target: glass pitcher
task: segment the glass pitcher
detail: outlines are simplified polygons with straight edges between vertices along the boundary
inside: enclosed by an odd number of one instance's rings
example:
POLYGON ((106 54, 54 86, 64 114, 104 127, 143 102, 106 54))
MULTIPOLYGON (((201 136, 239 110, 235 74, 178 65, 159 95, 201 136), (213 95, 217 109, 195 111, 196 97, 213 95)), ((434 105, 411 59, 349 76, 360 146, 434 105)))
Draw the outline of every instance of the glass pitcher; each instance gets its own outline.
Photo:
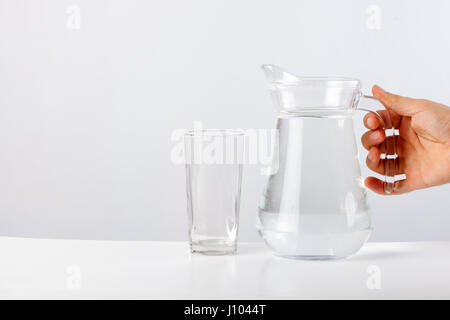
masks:
POLYGON ((381 112, 376 112, 374 107, 361 107, 364 102, 372 106, 374 101, 381 105, 377 99, 361 94, 360 80, 349 78, 312 78, 298 77, 272 65, 263 65, 262 67, 269 82, 271 94, 278 111, 277 125, 278 136, 273 166, 264 190, 257 221, 257 229, 267 245, 278 255, 301 259, 333 259, 346 257, 358 251, 369 237, 372 228, 365 186, 361 174, 353 123, 354 110, 362 110, 375 113, 382 122, 386 133, 384 144, 385 179, 384 186, 386 192, 390 194, 396 187, 395 175, 398 168, 398 157, 396 151, 396 131, 393 127, 389 112, 383 107, 381 112))

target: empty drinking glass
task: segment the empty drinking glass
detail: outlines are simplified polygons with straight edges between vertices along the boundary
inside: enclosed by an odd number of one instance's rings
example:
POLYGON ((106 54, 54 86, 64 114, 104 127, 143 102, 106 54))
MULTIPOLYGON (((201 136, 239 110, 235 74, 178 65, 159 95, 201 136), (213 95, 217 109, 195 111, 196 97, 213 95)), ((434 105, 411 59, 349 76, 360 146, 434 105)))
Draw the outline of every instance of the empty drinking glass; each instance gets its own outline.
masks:
POLYGON ((243 152, 245 133, 239 130, 196 130, 186 132, 184 136, 186 164, 186 178, 189 228, 189 238, 192 252, 198 252, 206 254, 232 254, 236 252, 241 189, 243 152))

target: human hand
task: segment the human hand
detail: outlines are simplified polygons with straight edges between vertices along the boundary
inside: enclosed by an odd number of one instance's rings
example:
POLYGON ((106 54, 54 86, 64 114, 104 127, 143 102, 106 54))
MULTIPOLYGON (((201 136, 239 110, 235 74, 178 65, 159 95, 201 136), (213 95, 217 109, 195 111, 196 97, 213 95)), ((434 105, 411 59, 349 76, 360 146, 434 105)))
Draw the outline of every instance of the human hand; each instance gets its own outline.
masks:
MULTIPOLYGON (((400 173, 406 174, 406 179, 398 182, 398 187, 392 194, 401 194, 415 190, 443 184, 450 182, 450 108, 444 105, 423 99, 415 99, 392 94, 383 90, 378 86, 374 86, 372 90, 373 96, 380 100, 386 108, 390 111, 394 127, 399 130, 397 149, 399 160, 400 173)), ((366 161, 368 168, 380 174, 384 174, 384 159, 380 159, 380 144, 385 140, 385 133, 380 120, 373 114, 367 114, 364 119, 364 125, 369 129, 361 138, 363 146, 369 151, 366 161)), ((365 181, 365 185, 376 193, 385 194, 382 181, 374 177, 368 177, 365 181)))

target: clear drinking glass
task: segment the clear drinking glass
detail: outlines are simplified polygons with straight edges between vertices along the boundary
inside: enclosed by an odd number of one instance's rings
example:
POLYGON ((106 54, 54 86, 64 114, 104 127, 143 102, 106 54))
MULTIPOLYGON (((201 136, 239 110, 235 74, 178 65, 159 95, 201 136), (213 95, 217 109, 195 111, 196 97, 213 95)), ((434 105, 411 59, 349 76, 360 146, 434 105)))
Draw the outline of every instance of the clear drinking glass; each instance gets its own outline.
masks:
POLYGON ((184 136, 186 164, 186 178, 189 228, 189 236, 191 251, 207 254, 232 254, 236 252, 241 189, 244 139, 244 132, 239 130, 209 130, 187 131, 184 136))

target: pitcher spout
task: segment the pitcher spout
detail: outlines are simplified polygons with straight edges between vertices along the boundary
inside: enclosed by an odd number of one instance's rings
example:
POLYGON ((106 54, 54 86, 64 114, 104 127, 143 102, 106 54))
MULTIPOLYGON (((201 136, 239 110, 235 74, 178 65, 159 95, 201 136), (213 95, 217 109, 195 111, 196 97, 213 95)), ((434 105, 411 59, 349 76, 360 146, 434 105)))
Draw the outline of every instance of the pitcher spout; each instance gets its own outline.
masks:
POLYGON ((286 71, 280 67, 270 64, 263 64, 261 67, 269 83, 289 83, 291 84, 299 81, 299 77, 286 71))

